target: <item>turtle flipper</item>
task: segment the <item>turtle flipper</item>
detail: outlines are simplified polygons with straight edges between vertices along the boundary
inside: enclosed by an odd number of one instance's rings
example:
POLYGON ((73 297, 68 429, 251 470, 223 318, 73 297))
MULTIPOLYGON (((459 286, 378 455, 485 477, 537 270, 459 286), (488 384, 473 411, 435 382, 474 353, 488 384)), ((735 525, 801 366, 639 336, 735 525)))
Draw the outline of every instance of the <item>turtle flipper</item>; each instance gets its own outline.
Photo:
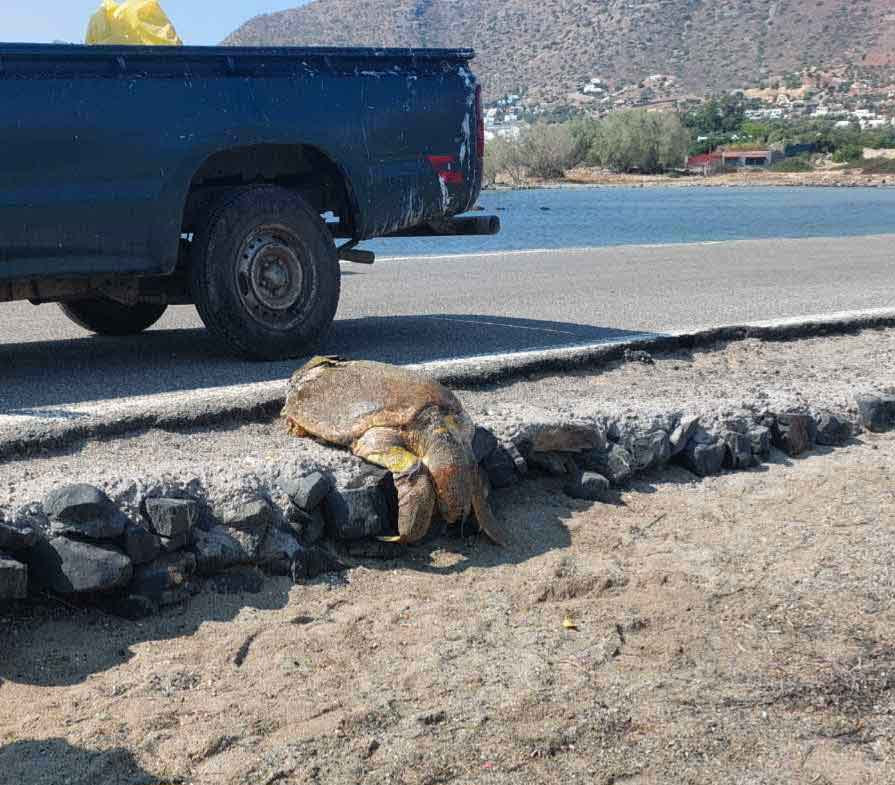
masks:
MULTIPOLYGON (((392 473, 398 497, 398 542, 412 543, 422 539, 430 528, 436 500, 435 489, 428 471, 417 456, 406 449, 401 434, 391 428, 372 428, 353 444, 354 455, 386 469, 392 473)), ((389 542, 397 541, 392 537, 379 539, 389 542)))
POLYGON ((479 467, 477 471, 472 502, 473 510, 480 529, 496 544, 500 546, 508 546, 511 540, 509 532, 494 515, 488 501, 488 496, 490 492, 490 484, 483 470, 479 467))

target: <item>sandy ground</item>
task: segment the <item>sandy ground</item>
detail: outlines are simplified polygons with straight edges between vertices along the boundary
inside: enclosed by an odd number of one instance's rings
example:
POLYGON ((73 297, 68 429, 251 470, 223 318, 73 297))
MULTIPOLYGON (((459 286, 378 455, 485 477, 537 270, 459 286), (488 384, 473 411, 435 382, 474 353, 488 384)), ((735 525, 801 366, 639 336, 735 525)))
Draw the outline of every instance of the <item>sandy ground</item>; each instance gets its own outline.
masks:
POLYGON ((699 482, 679 468, 644 479, 609 505, 592 505, 567 499, 550 480, 538 481, 497 493, 496 508, 517 530, 509 550, 443 535, 399 560, 362 562, 343 577, 293 587, 284 579, 267 579, 258 593, 227 593, 225 584, 206 584, 190 603, 138 624, 51 604, 0 617, 0 782, 27 785, 126 783, 427 783, 766 784, 878 785, 895 782, 895 469, 895 435, 863 435, 858 444, 791 462, 778 453, 767 467, 699 482))
MULTIPOLYGON (((699 413, 706 423, 733 416, 802 409, 837 412, 855 418, 855 393, 895 388, 895 329, 873 329, 853 335, 771 343, 754 340, 732 342, 697 351, 655 355, 653 364, 616 362, 594 370, 529 378, 512 384, 457 392, 474 420, 508 438, 519 424, 545 417, 604 425, 614 422, 669 428, 669 419, 683 413, 699 413)), ((279 504, 287 502, 279 487, 281 479, 319 465, 332 471, 343 482, 364 467, 353 455, 287 436, 280 422, 266 423, 238 423, 183 432, 152 430, 137 436, 75 443, 68 450, 0 464, 0 512, 12 516, 18 508, 40 500, 63 480, 94 483, 135 516, 144 495, 155 489, 182 488, 223 508, 262 492, 279 504)))

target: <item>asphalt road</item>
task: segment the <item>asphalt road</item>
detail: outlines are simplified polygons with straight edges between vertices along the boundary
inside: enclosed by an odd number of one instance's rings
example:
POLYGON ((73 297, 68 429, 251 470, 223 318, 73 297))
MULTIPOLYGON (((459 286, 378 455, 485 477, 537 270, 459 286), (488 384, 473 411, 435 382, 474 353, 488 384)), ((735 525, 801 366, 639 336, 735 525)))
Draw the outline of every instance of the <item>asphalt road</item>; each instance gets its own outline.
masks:
MULTIPOLYGON (((859 238, 745 241, 690 245, 636 246, 378 261, 372 268, 344 264, 343 299, 336 322, 320 352, 405 363, 584 344, 675 330, 895 306, 895 235, 859 238)), ((286 378, 299 363, 249 363, 230 358, 206 335, 192 307, 173 307, 153 330, 132 339, 92 338, 64 318, 54 305, 0 304, 0 366, 4 371, 0 415, 49 415, 81 402, 223 386, 286 378)))

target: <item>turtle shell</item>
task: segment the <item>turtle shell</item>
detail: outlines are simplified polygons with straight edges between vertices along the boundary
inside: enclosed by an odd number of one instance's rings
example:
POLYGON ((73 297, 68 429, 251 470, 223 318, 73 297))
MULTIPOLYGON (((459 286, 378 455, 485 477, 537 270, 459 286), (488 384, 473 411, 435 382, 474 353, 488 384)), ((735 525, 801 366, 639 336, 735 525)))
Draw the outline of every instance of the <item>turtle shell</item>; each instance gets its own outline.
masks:
POLYGON ((368 430, 375 427, 404 428, 411 425, 423 410, 433 406, 445 414, 463 414, 462 404, 450 390, 426 376, 398 366, 370 361, 347 361, 319 357, 313 359, 295 373, 290 381, 288 395, 282 414, 311 435, 331 443, 349 447, 368 430))

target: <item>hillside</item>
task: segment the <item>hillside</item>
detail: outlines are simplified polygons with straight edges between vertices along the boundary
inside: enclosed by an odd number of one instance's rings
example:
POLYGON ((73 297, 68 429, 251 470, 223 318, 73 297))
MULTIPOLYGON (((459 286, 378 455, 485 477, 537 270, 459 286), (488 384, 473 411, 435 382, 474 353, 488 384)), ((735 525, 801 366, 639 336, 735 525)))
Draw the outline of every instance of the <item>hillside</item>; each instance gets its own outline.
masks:
POLYGON ((313 45, 472 46, 478 51, 477 67, 492 98, 508 92, 527 92, 531 98, 559 100, 592 77, 601 77, 613 83, 636 82, 655 72, 677 76, 682 88, 698 93, 754 85, 769 74, 781 74, 806 66, 830 66, 848 63, 880 70, 887 79, 895 69, 895 9, 889 0, 602 0, 317 0, 300 8, 254 18, 232 34, 224 43, 247 45, 278 44, 313 45))

